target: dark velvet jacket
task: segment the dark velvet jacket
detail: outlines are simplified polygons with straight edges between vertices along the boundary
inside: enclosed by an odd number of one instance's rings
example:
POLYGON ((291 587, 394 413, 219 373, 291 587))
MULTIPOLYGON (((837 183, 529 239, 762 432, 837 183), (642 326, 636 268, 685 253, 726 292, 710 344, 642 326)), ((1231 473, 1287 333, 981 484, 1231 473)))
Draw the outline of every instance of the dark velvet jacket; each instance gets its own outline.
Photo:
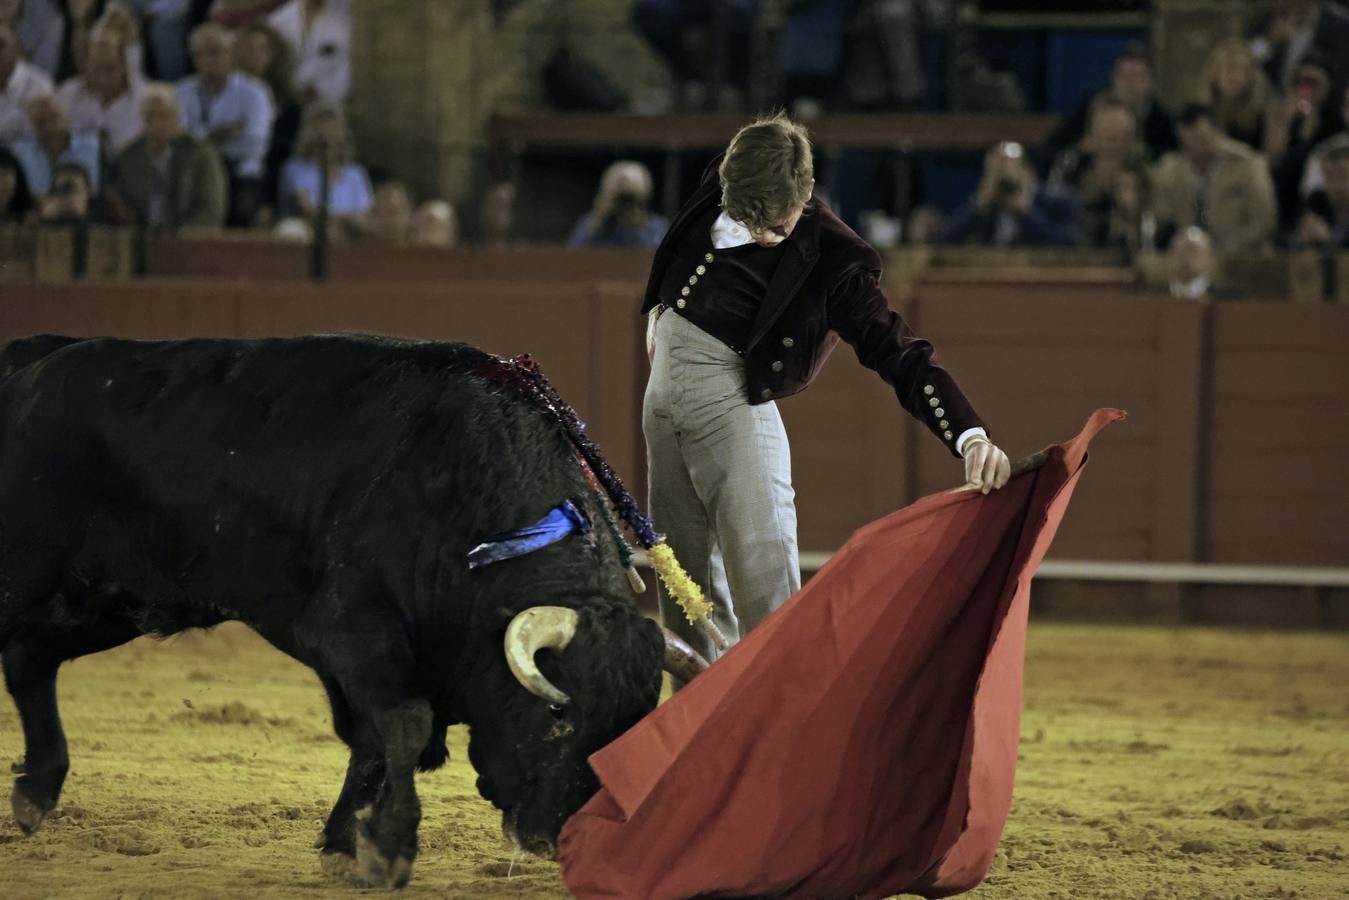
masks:
MULTIPOLYGON (((904 408, 927 427, 955 454, 955 440, 967 429, 984 425, 952 377, 933 361, 933 346, 913 333, 897 312, 891 310, 879 285, 882 263, 879 255, 824 205, 813 199, 786 242, 785 251, 772 278, 745 350, 749 402, 755 404, 786 397, 805 389, 816 376, 841 337, 854 348, 862 364, 878 373, 895 391, 904 408)), ((721 190, 717 174, 717 160, 709 168, 696 192, 680 211, 656 251, 642 307, 643 315, 658 305, 662 283, 690 226, 720 202, 721 190)))

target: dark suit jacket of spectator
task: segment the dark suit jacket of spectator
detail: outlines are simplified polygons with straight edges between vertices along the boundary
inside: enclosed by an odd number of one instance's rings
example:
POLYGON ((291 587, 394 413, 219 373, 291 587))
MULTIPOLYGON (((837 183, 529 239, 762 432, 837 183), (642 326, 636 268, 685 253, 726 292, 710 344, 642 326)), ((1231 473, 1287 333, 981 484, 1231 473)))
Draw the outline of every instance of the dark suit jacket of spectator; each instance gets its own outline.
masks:
MULTIPOLYGON (((175 137, 171 145, 168 180, 168 190, 161 227, 170 231, 186 228, 219 228, 224 224, 228 203, 227 181, 224 168, 214 148, 205 142, 185 134, 175 137)), ((142 225, 148 224, 155 175, 154 164, 146 139, 142 137, 128 146, 114 165, 113 185, 121 199, 128 207, 135 222, 142 225)))
MULTIPOLYGON (((1333 3, 1323 2, 1310 49, 1317 49, 1325 53, 1336 67, 1334 92, 1336 96, 1341 96, 1346 83, 1349 65, 1349 12, 1333 3)), ((1264 69, 1275 88, 1282 89, 1282 73, 1288 48, 1286 43, 1270 55, 1264 64, 1264 69)), ((1264 35, 1268 30, 1273 13, 1265 13, 1257 18, 1248 30, 1247 37, 1251 39, 1264 35)))

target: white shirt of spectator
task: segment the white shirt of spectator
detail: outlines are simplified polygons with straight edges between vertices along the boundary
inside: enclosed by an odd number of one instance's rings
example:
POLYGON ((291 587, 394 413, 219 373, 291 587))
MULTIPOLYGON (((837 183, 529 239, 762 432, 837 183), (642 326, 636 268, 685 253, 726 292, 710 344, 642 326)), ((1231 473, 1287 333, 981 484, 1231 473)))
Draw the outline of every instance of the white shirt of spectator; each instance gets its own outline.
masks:
POLYGON ((141 102, 144 85, 143 79, 133 75, 128 82, 128 89, 106 106, 96 96, 89 92, 80 77, 73 77, 62 84, 57 94, 68 114, 71 128, 96 131, 104 136, 109 151, 115 156, 143 134, 141 102))
MULTIPOLYGON (((753 241, 749 230, 745 225, 734 219, 723 209, 713 224, 711 234, 714 249, 723 250, 745 245, 753 241)), ((966 441, 975 436, 987 438, 986 430, 980 426, 963 431, 956 440, 957 452, 962 454, 966 441)))
POLYGON ((250 178, 261 177, 270 141, 274 114, 270 92, 264 82, 241 72, 231 72, 221 93, 208 98, 206 89, 199 76, 194 75, 179 82, 176 87, 183 126, 188 133, 203 140, 215 129, 241 124, 242 128, 237 136, 219 145, 222 157, 232 165, 235 175, 250 178))
POLYGON ((304 0, 291 0, 269 16, 269 22, 294 49, 297 59, 295 82, 300 89, 312 88, 321 104, 334 109, 340 108, 349 93, 351 81, 350 53, 351 37, 351 12, 349 0, 326 0, 323 7, 309 23, 308 32, 304 28, 304 0))
POLYGON ((41 69, 20 58, 7 83, 0 87, 0 144, 8 144, 23 136, 31 133, 31 125, 27 112, 28 103, 37 96, 48 95, 54 91, 52 81, 41 69))

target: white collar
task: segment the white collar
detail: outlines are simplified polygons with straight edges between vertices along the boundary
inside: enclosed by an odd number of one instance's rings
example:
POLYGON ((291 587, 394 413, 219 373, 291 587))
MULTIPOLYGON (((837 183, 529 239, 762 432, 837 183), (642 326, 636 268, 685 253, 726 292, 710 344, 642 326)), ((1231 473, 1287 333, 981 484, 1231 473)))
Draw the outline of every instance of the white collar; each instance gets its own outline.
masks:
POLYGON ((711 235, 714 248, 720 250, 742 246, 754 242, 747 227, 733 218, 723 210, 713 224, 711 231, 711 235))

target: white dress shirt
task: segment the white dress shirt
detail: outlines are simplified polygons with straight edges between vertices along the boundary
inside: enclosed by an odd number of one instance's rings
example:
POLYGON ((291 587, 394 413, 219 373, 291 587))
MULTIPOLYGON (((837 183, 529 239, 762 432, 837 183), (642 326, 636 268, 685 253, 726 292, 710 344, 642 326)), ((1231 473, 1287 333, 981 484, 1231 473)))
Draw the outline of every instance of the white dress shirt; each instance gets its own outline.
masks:
POLYGON ((305 30, 304 0, 291 0, 271 14, 269 22, 290 44, 296 55, 295 84, 301 89, 312 88, 323 105, 336 109, 341 107, 349 93, 351 81, 350 49, 351 41, 351 17, 350 0, 327 0, 305 30))
MULTIPOLYGON (((748 228, 731 217, 723 210, 713 224, 711 234, 714 248, 722 250, 749 244, 753 239, 748 228)), ((976 436, 987 438, 986 430, 980 426, 964 430, 956 440, 957 451, 962 455, 966 442, 976 436)))
POLYGON ((217 145, 221 154, 230 165, 235 175, 250 178, 261 178, 271 137, 273 118, 273 107, 270 92, 264 82, 242 72, 231 72, 221 92, 209 97, 200 76, 194 75, 180 81, 176 87, 184 130, 198 138, 208 141, 210 132, 216 129, 236 125, 242 126, 236 136, 217 145))
POLYGON ((21 137, 31 133, 31 124, 28 117, 27 108, 30 101, 37 96, 48 95, 54 91, 52 81, 41 69, 20 58, 5 85, 0 85, 0 144, 9 144, 21 137))
POLYGON ((141 104, 144 82, 136 75, 129 80, 127 90, 106 105, 97 97, 88 91, 80 77, 73 77, 61 85, 57 94, 67 112, 73 129, 94 131, 105 137, 107 149, 113 156, 117 154, 143 134, 143 122, 141 114, 141 104))

